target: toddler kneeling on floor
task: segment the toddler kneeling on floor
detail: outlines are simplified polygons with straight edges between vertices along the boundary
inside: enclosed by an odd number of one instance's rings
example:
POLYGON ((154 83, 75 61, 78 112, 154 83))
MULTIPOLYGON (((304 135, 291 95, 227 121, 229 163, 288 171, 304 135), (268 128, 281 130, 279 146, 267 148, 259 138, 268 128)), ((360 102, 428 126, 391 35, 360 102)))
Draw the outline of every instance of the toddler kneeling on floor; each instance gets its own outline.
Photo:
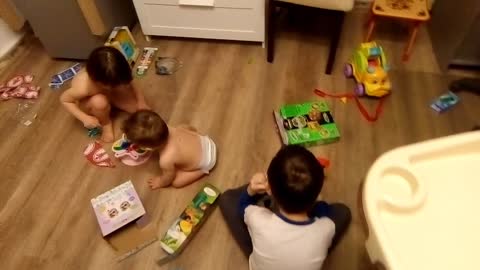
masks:
POLYGON ((142 148, 148 150, 159 150, 159 163, 161 171, 160 175, 153 177, 147 181, 151 189, 155 189, 170 186, 177 187, 182 187, 191 183, 199 179, 212 170, 216 162, 216 145, 210 137, 201 135, 194 129, 190 127, 169 127, 161 117, 156 113, 150 110, 141 110, 132 114, 124 123, 123 130, 128 140, 142 148))

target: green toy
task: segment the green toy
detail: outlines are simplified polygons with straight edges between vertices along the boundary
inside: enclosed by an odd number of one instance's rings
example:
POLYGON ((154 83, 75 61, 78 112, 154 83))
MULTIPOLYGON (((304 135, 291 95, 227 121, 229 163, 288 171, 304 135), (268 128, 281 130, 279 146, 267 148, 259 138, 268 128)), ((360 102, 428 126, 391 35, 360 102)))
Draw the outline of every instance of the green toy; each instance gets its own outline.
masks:
POLYGON ((180 254, 199 229, 213 209, 213 206, 221 193, 216 187, 210 184, 206 184, 202 188, 170 227, 161 240, 160 244, 162 248, 167 254, 157 262, 160 265, 169 262, 180 254))
POLYGON ((334 142, 340 139, 340 134, 334 121, 333 117, 325 101, 317 101, 299 104, 287 105, 282 106, 279 111, 274 111, 274 116, 282 142, 286 145, 294 145, 298 144, 306 146, 317 144, 324 144, 334 142))

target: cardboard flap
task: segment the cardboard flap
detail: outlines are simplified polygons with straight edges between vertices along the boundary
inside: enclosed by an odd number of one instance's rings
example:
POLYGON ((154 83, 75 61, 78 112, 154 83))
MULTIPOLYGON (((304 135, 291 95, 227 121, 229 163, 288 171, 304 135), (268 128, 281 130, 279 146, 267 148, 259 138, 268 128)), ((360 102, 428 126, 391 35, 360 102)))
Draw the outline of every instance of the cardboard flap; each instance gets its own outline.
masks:
POLYGON ((122 260, 136 253, 145 247, 158 240, 156 228, 153 224, 150 223, 144 226, 141 225, 137 222, 128 225, 116 232, 104 238, 110 243, 110 244, 116 252, 118 260, 122 260))

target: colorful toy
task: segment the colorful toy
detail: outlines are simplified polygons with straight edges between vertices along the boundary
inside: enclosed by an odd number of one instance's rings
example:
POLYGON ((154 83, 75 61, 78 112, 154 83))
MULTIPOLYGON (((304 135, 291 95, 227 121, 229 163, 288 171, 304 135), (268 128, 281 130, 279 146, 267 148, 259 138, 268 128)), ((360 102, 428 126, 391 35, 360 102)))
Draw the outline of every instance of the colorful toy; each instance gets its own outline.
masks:
POLYGON ((87 159, 90 162, 94 165, 101 167, 108 167, 112 168, 115 167, 108 154, 103 148, 101 144, 99 142, 95 141, 87 145, 84 151, 84 155, 87 159))
POLYGON ((88 137, 95 137, 101 135, 102 131, 103 130, 99 127, 95 127, 95 128, 88 129, 88 137))
POLYGON ((122 26, 120 27, 115 27, 108 38, 105 44, 106 46, 110 46, 115 48, 122 52, 131 66, 133 67, 137 58, 139 54, 139 49, 136 45, 136 43, 128 27, 126 26, 122 26))
POLYGON ((0 84, 0 100, 9 100, 13 98, 35 99, 38 98, 40 87, 32 84, 34 77, 31 75, 20 75, 14 77, 10 79, 4 84, 0 84))
POLYGON ((112 146, 112 150, 116 158, 120 159, 120 161, 126 165, 131 166, 136 166, 140 165, 144 163, 149 159, 151 155, 151 151, 142 148, 137 145, 132 143, 126 138, 125 134, 123 134, 121 139, 117 140, 112 146))
POLYGON ((301 145, 324 144, 333 142, 339 140, 340 134, 329 109, 325 101, 319 101, 315 102, 309 102, 301 104, 285 105, 281 107, 279 111, 274 111, 274 116, 282 142, 286 145, 301 144, 301 145))
POLYGON ((179 255, 193 237, 213 209, 212 205, 214 204, 221 193, 217 188, 210 184, 206 184, 196 195, 193 199, 164 235, 160 243, 162 248, 168 255, 162 258, 158 263, 160 265, 169 261, 179 255))
POLYGON ((381 46, 377 45, 376 42, 369 42, 367 43, 362 43, 358 49, 354 53, 348 63, 345 64, 344 73, 347 78, 354 77, 356 81, 356 85, 354 91, 357 96, 361 96, 366 95, 376 97, 381 97, 390 93, 391 89, 391 83, 388 77, 387 72, 389 68, 385 54, 381 46))
POLYGON ((452 92, 449 91, 449 92, 439 97, 432 103, 430 107, 434 110, 439 113, 443 112, 449 109, 455 105, 460 101, 460 98, 452 92))
POLYGON ((318 162, 322 165, 323 168, 328 168, 330 165, 330 160, 326 159, 327 158, 317 157, 318 162))
POLYGON ((149 47, 145 47, 143 50, 142 55, 140 59, 140 62, 136 69, 136 75, 139 77, 144 76, 149 68, 150 64, 151 64, 156 52, 158 51, 158 48, 149 47))
POLYGON ((381 114, 383 110, 383 106, 384 102, 386 96, 380 98, 380 99, 376 107, 375 112, 372 116, 362 104, 359 97, 355 94, 351 93, 332 94, 320 89, 314 89, 314 93, 319 96, 323 98, 329 97, 333 98, 337 98, 341 100, 346 99, 344 100, 350 99, 354 100, 356 105, 358 109, 362 115, 367 121, 374 122, 378 119, 381 114))
POLYGON ((57 89, 61 88, 64 84, 66 82, 72 79, 81 70, 82 66, 80 63, 77 63, 67 69, 60 72, 59 73, 52 76, 51 82, 49 83, 49 87, 54 90, 57 89))

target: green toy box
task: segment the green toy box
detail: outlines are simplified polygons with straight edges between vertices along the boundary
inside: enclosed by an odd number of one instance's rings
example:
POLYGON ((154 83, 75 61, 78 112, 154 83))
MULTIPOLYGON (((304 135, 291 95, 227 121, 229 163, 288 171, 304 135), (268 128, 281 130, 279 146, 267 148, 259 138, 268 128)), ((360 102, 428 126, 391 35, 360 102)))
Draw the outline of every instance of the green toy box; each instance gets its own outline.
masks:
MULTIPOLYGON (((174 256, 178 255, 192 238, 198 230, 199 228, 213 209, 213 205, 221 193, 216 187, 210 184, 206 184, 196 195, 181 214, 170 227, 164 236, 161 240, 161 248, 167 253, 174 256)), ((169 258, 164 258, 157 263, 162 264, 168 261, 169 258)))
POLYGON ((333 117, 325 101, 318 101, 314 102, 308 102, 300 104, 283 105, 278 111, 274 111, 274 115, 282 142, 286 145, 298 145, 296 144, 307 146, 318 144, 325 144, 334 142, 339 140, 340 134, 337 126, 334 121, 333 117))

